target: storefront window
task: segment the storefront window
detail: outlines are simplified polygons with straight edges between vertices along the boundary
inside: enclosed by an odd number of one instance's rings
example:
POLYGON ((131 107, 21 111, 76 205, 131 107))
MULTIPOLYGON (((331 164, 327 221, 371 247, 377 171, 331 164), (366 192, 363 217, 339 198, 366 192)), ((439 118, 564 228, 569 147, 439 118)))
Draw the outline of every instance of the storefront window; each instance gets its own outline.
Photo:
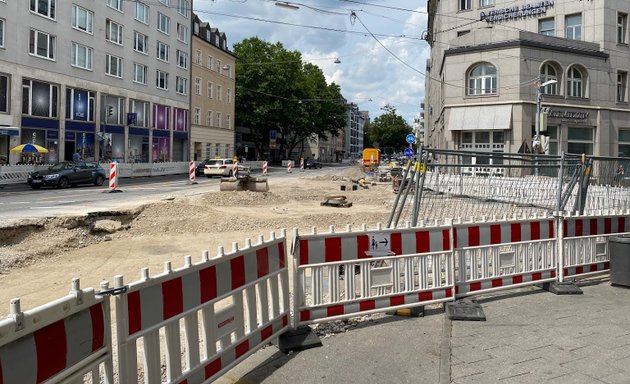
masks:
MULTIPOLYGON (((75 151, 79 151, 82 159, 91 161, 95 160, 94 134, 90 133, 80 132, 70 134, 75 135, 74 139, 75 141, 75 151)), ((65 133, 68 134, 68 132, 65 133)))
POLYGON ((124 98, 110 95, 102 95, 102 120, 107 124, 120 125, 124 125, 126 122, 124 110, 124 98))
POLYGON ((169 130, 169 122, 170 108, 164 105, 154 104, 153 107, 153 128, 165 130, 169 130))
POLYGON ((630 158, 630 129, 620 129, 619 132, 619 140, 618 157, 626 157, 630 158))
POLYGON ((66 119, 82 121, 94 121, 94 99, 95 95, 94 92, 77 89, 69 88, 66 91, 66 119))
POLYGON ((131 99, 129 103, 129 109, 131 113, 135 113, 135 119, 131 119, 133 120, 130 125, 147 128, 149 125, 148 119, 149 103, 144 101, 136 100, 131 99))
POLYGON ((8 75, 0 74, 0 113, 8 113, 9 105, 8 101, 9 99, 9 85, 10 83, 8 75))
POLYGON ((583 154, 592 155, 593 151, 593 128, 572 127, 568 127, 568 152, 575 154, 583 154))
POLYGON ((23 79, 23 99, 22 112, 23 114, 41 117, 56 118, 57 117, 58 87, 54 85, 27 79, 23 79))
POLYGON ((152 156, 154 162, 166 162, 170 161, 170 139, 168 138, 158 137, 160 138, 153 138, 152 156))

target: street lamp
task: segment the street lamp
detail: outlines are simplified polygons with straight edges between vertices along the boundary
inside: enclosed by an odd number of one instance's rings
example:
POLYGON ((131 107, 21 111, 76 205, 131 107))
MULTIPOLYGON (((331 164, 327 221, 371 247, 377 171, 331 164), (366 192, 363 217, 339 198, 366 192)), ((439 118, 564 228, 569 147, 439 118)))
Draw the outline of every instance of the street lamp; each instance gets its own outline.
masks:
MULTIPOLYGON (((543 95, 542 91, 546 86, 557 83, 557 80, 552 79, 545 82, 537 86, 536 91, 536 119, 535 121, 536 139, 541 147, 542 144, 540 137, 540 119, 542 96, 543 95)), ((535 175, 538 176, 539 172, 538 166, 536 166, 535 171, 535 175)))
POLYGON ((286 1, 284 2, 276 2, 275 4, 276 6, 288 9, 294 10, 299 9, 299 6, 286 1))

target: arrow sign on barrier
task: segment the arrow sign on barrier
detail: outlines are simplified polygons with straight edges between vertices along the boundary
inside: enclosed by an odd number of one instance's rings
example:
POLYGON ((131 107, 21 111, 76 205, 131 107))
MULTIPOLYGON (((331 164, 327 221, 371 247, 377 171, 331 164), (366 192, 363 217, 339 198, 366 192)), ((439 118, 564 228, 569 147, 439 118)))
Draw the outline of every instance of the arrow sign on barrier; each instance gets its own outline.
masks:
POLYGON ((374 233, 370 235, 370 251, 386 252, 390 252, 390 233, 374 233))

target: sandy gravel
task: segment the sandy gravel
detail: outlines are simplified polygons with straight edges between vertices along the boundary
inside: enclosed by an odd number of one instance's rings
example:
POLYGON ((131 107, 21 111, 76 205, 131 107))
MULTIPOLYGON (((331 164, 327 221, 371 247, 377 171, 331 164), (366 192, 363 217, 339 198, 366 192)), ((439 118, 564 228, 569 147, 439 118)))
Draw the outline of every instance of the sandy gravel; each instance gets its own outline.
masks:
POLYGON ((51 218, 24 223, 21 228, 0 228, 0 318, 4 318, 9 310, 9 299, 20 297, 23 311, 65 295, 70 289, 71 278, 80 277, 82 287, 98 287, 102 280, 113 282, 114 275, 123 275, 126 283, 139 279, 141 268, 148 267, 153 276, 163 271, 165 261, 171 261, 174 268, 181 266, 185 255, 191 255, 195 263, 205 249, 213 256, 221 245, 228 251, 232 249, 233 241, 244 247, 246 237, 255 241, 260 233, 268 238, 271 231, 279 232, 281 228, 287 228, 287 236, 291 238, 293 227, 309 234, 313 227, 326 232, 331 225, 345 229, 348 224, 358 229, 364 222, 373 228, 377 222, 386 223, 395 197, 390 183, 373 183, 368 179, 369 189, 340 191, 341 184, 352 185, 352 181, 364 175, 357 167, 336 174, 333 168, 328 175, 270 180, 270 191, 266 193, 246 192, 214 192, 192 197, 176 197, 171 200, 147 205, 97 218, 75 217, 51 218), (92 231, 94 220, 109 219, 120 222, 122 229, 111 234, 92 231), (324 207, 319 204, 327 197, 344 194, 353 207, 345 208, 324 207))

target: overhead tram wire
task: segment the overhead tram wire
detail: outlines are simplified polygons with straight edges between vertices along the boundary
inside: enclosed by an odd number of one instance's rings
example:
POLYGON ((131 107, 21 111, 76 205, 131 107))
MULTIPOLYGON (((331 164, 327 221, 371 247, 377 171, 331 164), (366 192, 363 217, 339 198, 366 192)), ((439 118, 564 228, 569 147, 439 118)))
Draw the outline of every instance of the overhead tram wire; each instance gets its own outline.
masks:
MULTIPOLYGON (((292 26, 296 27, 314 29, 333 32, 346 33, 358 35, 367 35, 363 32, 355 31, 345 29, 333 28, 309 25, 298 24, 265 19, 248 16, 227 14, 219 12, 208 11, 202 10, 198 10, 197 13, 201 13, 221 16, 233 18, 250 20, 275 24, 292 26)), ((423 37, 414 37, 406 35, 396 35, 380 34, 376 33, 375 36, 390 38, 408 39, 409 40, 424 41, 423 37)))
MULTIPOLYGON (((426 41, 420 37, 411 37, 407 35, 389 35, 376 33, 372 33, 365 25, 360 18, 356 16, 356 12, 351 11, 366 30, 367 34, 363 32, 315 26, 297 24, 264 19, 238 15, 234 15, 216 12, 201 10, 195 10, 196 13, 201 13, 256 21, 286 25, 304 28, 308 28, 336 32, 363 35, 369 35, 375 40, 393 57, 398 61, 420 75, 427 77, 435 81, 441 82, 441 79, 428 76, 423 72, 413 67, 401 59, 385 46, 382 43, 377 37, 396 38, 426 41)), ((398 10, 426 14, 426 11, 419 11, 397 7, 393 7, 347 0, 339 0, 353 3, 398 10)), ((456 17, 460 19, 466 19, 470 20, 470 24, 481 21, 478 19, 468 18, 459 16, 445 15, 441 15, 448 17, 456 17)), ((464 85, 444 83, 452 86, 465 89, 464 85)), ((517 57, 512 55, 506 55, 503 53, 496 53, 502 55, 509 57, 517 57)), ((506 26, 512 29, 526 31, 515 27, 506 26)), ((521 84, 515 84, 507 87, 516 87, 521 86, 521 84)), ((459 28, 463 26, 456 26, 451 29, 459 28)), ((134 0, 123 0, 128 2, 134 0)), ((159 2, 161 6, 166 6, 159 2)), ((445 44, 443 42, 438 43, 445 44)), ((169 7, 174 8, 174 6, 169 7)), ((503 26, 503 24, 498 25, 503 26)))

